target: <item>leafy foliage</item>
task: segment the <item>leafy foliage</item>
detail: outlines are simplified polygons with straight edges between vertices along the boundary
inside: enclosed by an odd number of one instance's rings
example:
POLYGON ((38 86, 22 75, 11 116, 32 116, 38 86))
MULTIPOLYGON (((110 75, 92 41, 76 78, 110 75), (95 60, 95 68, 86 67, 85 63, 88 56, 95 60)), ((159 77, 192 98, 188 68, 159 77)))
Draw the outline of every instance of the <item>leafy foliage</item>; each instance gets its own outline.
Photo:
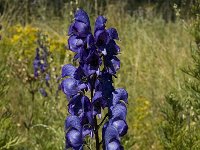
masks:
MULTIPOLYGON (((31 24, 27 24, 27 22, 23 21, 25 13, 24 9, 10 9, 11 12, 3 15, 0 20, 2 25, 0 48, 0 59, 5 68, 5 73, 1 81, 9 80, 8 84, 9 88, 5 94, 4 92, 5 97, 0 102, 0 111, 7 112, 7 119, 2 119, 2 133, 8 137, 2 137, 4 142, 3 146, 13 139, 21 139, 15 145, 6 147, 8 149, 63 149, 64 143, 63 121, 65 118, 67 110, 65 95, 59 93, 56 100, 55 95, 50 93, 49 97, 44 97, 37 91, 35 94, 34 102, 32 102, 32 96, 29 91, 29 85, 26 79, 28 73, 35 81, 32 63, 35 57, 35 50, 38 46, 38 32, 44 34, 46 38, 45 46, 48 47, 53 56, 53 60, 51 63, 51 73, 55 74, 60 74, 60 68, 67 63, 77 64, 71 61, 73 57, 71 52, 65 51, 66 47, 66 29, 70 23, 70 10, 76 10, 77 5, 74 0, 72 8, 67 5, 65 10, 60 10, 64 13, 62 20, 54 17, 50 11, 47 12, 50 17, 45 17, 44 13, 47 9, 37 9, 38 13, 35 13, 37 20, 31 14, 31 24), (14 16, 19 13, 23 11, 23 15, 14 16), (13 20, 18 19, 21 24, 19 24, 13 20), (56 68, 54 73, 54 67, 56 68)), ((188 24, 179 20, 174 23, 169 22, 166 24, 161 18, 153 17, 145 19, 146 18, 132 16, 124 11, 124 7, 126 3, 108 3, 104 9, 104 13, 107 17, 108 21, 107 26, 115 26, 121 38, 118 43, 122 50, 120 57, 121 63, 121 68, 115 81, 115 86, 126 88, 129 94, 129 100, 127 122, 129 125, 129 132, 123 137, 121 142, 125 149, 153 149, 151 150, 163 149, 158 138, 157 126, 162 122, 162 118, 159 113, 160 108, 158 104, 163 104, 165 93, 173 87, 180 87, 180 84, 183 79, 183 75, 179 68, 189 62, 190 45, 188 44, 191 38, 185 29, 188 24)), ((86 7, 91 7, 91 11, 95 10, 92 4, 81 0, 82 7, 90 12, 86 7)), ((92 24, 94 22, 94 16, 93 12, 90 16, 92 24)), ((11 5, 17 5, 17 1, 7 2, 11 5)), ((52 78, 54 80, 51 84, 57 89, 53 74, 52 78)), ((40 80, 36 80, 36 84, 41 84, 40 80)), ((87 138, 88 143, 91 143, 91 139, 87 138)), ((89 147, 94 148, 94 142, 89 147)), ((46 6, 40 5, 40 7, 46 8, 46 6)), ((43 1, 35 1, 43 3, 43 1)), ((23 7, 28 5, 20 5, 23 7)), ((101 13, 101 8, 98 8, 101 13)))
POLYGON ((167 96, 166 101, 167 105, 165 106, 164 117, 164 121, 165 123, 161 126, 163 143, 165 149, 199 149, 200 147, 199 143, 200 139, 199 132, 200 134, 199 126, 200 100, 199 102, 200 94, 200 75, 199 77, 200 71, 200 59, 199 34, 200 30, 199 9, 200 1, 196 0, 192 10, 194 14, 194 21, 192 25, 192 33, 194 37, 196 44, 191 46, 192 57, 193 59, 193 63, 189 65, 188 69, 182 69, 188 75, 183 88, 181 92, 179 91, 180 96, 176 96, 172 95, 167 96))

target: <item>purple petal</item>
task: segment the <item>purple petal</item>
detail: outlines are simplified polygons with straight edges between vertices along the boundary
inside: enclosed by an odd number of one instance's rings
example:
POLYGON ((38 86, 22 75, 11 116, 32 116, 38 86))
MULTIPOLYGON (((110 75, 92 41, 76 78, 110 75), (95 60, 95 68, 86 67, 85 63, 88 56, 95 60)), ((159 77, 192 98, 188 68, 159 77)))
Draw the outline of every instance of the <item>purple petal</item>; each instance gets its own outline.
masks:
POLYGON ((93 103, 97 100, 101 98, 102 98, 102 92, 100 91, 96 91, 93 97, 92 101, 93 103))
POLYGON ((92 108, 91 103, 88 97, 86 96, 81 95, 77 95, 73 97, 70 101, 68 105, 68 109, 70 114, 78 116, 81 118, 81 124, 86 124, 90 123, 91 124, 93 120, 92 115, 92 108))
POLYGON ((84 112, 86 118, 84 119, 86 119, 85 122, 81 122, 85 124, 86 124, 90 123, 88 124, 92 124, 93 120, 92 111, 92 106, 90 101, 88 97, 87 96, 83 96, 81 100, 82 106, 82 108, 84 112))
POLYGON ((82 64, 81 63, 81 68, 84 73, 87 77, 99 71, 99 67, 102 63, 102 61, 99 55, 96 50, 97 49, 89 49, 88 48, 89 52, 85 53, 84 58, 84 60, 82 64))
POLYGON ((83 89, 87 90, 88 89, 87 84, 83 83, 81 84, 79 84, 78 87, 79 90, 83 90, 83 89))
POLYGON ((75 72, 74 74, 74 78, 77 80, 82 80, 85 76, 83 69, 79 66, 75 72))
POLYGON ((76 21, 74 24, 73 29, 74 27, 75 34, 79 36, 80 37, 87 37, 87 36, 90 32, 90 26, 86 25, 85 23, 76 21))
POLYGON ((72 23, 69 28, 68 33, 69 36, 73 34, 74 28, 73 30, 74 23, 72 23))
POLYGON ((120 144, 119 140, 114 140, 108 144, 106 150, 124 150, 124 149, 120 144))
POLYGON ((112 84, 113 83, 112 76, 112 75, 107 72, 103 72, 101 77, 100 78, 100 88, 101 88, 100 90, 102 91, 103 97, 108 98, 110 98, 112 95, 113 90, 114 92, 114 88, 112 84))
POLYGON ((87 14, 84 10, 80 9, 76 11, 75 16, 75 20, 78 21, 85 23, 86 25, 90 25, 90 23, 89 18, 87 14))
POLYGON ((75 61, 80 57, 79 53, 76 53, 74 56, 73 61, 75 61))
POLYGON ((100 107, 101 105, 100 109, 101 107, 104 108, 107 106, 107 103, 105 99, 103 98, 102 93, 101 91, 96 91, 93 97, 92 102, 94 105, 98 103, 99 103, 100 107))
POLYGON ((84 64, 82 67, 83 71, 84 69, 84 74, 88 77, 93 74, 97 71, 98 67, 94 67, 89 64, 84 64))
POLYGON ((79 117, 78 117, 74 115, 71 115, 67 117, 65 121, 65 130, 68 130, 69 128, 73 128, 79 131, 81 131, 81 123, 79 117))
POLYGON ((70 36, 68 40, 69 49, 74 52, 78 53, 80 46, 81 48, 84 44, 83 40, 82 39, 77 37, 78 36, 70 36))
POLYGON ((116 73, 120 68, 120 61, 115 55, 110 61, 108 64, 109 72, 109 73, 113 74, 117 74, 116 73))
POLYGON ((113 107, 111 111, 112 111, 112 118, 116 118, 124 120, 126 120, 127 110, 127 109, 124 103, 121 103, 117 104, 113 107))
POLYGON ((92 34, 89 34, 87 37, 87 48, 91 48, 94 44, 94 38, 92 34))
POLYGON ((69 97, 73 95, 77 94, 77 93, 79 89, 78 88, 78 84, 77 80, 76 80, 73 78, 68 78, 64 80, 63 80, 61 84, 61 87, 64 93, 69 97))
POLYGON ((94 31, 97 32, 95 31, 105 29, 105 24, 107 20, 106 18, 102 16, 98 16, 98 18, 96 19, 94 31))
POLYGON ((62 78, 66 77, 67 76, 73 77, 74 74, 76 70, 76 66, 75 68, 74 66, 70 64, 67 64, 63 66, 62 69, 62 78))
POLYGON ((117 129, 120 136, 123 136, 127 133, 128 127, 127 123, 123 120, 116 120, 112 122, 112 125, 117 129))
POLYGON ((114 40, 110 40, 108 44, 106 46, 107 55, 110 57, 114 57, 113 56, 118 54, 120 52, 120 48, 119 47, 114 40))
POLYGON ((74 147, 79 147, 83 144, 82 133, 79 131, 74 129, 70 129, 66 134, 66 142, 69 146, 74 147))
POLYGON ((83 106, 85 112, 87 112, 91 111, 91 103, 88 97, 87 96, 83 96, 81 100, 81 102, 83 106))
POLYGON ((112 39, 116 39, 119 40, 118 34, 116 29, 114 28, 109 28, 108 30, 107 28, 107 33, 108 31, 109 35, 112 39))
POLYGON ((70 114, 78 116, 83 113, 82 105, 81 100, 83 96, 84 95, 76 95, 74 96, 73 96, 68 105, 68 110, 70 114))
POLYGON ((91 126, 87 124, 88 125, 85 125, 84 124, 82 133, 83 137, 84 137, 90 134, 91 134, 92 130, 92 127, 91 126))
POLYGON ((120 88, 116 89, 113 93, 113 100, 112 101, 114 107, 120 100, 121 100, 125 102, 126 103, 128 103, 128 94, 126 90, 122 88, 120 88))
POLYGON ((105 135, 104 140, 105 138, 105 145, 108 145, 111 141, 112 140, 114 139, 119 140, 119 135, 117 130, 114 126, 108 125, 107 129, 106 127, 105 135))
POLYGON ((107 30, 98 30, 96 31, 94 37, 95 35, 95 41, 97 46, 105 45, 108 44, 110 37, 109 39, 109 34, 105 31, 107 30))

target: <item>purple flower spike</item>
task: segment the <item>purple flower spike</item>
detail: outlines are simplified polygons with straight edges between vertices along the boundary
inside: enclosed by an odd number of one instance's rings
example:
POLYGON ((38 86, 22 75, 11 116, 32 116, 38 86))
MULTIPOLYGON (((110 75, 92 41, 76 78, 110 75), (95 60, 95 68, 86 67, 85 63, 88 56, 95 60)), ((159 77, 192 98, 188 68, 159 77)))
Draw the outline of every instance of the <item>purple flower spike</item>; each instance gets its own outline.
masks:
POLYGON ((75 14, 75 19, 69 28, 68 36, 69 34, 68 44, 71 51, 75 52, 74 60, 78 61, 78 66, 74 66, 70 64, 64 65, 62 69, 62 80, 61 87, 64 93, 67 97, 69 101, 68 106, 68 111, 71 116, 66 121, 66 148, 71 148, 75 150, 83 149, 84 145, 87 144, 84 138, 89 135, 96 138, 96 149, 100 149, 100 141, 98 141, 98 131, 103 123, 97 124, 97 119, 102 117, 104 117, 103 122, 108 117, 109 120, 105 123, 102 129, 102 146, 103 150, 123 150, 123 147, 120 142, 120 137, 124 136, 127 132, 128 128, 126 121, 127 110, 126 105, 128 102, 128 94, 125 89, 120 88, 115 90, 113 83, 113 76, 116 77, 116 73, 120 68, 120 61, 117 56, 121 50, 115 41, 119 39, 117 31, 115 28, 106 29, 106 25, 107 19, 100 15, 96 20, 94 28, 94 34, 91 33, 91 30, 89 18, 86 12, 80 9, 75 14), (102 112, 106 108, 108 109, 108 113, 104 116, 102 112))
POLYGON ((50 62, 48 62, 48 58, 50 55, 50 53, 48 47, 44 44, 42 39, 40 39, 42 35, 41 34, 38 38, 38 46, 35 51, 35 57, 33 62, 34 76, 37 82, 37 79, 40 82, 37 87, 38 88, 38 92, 44 97, 48 97, 48 93, 47 91, 52 88, 50 82, 51 78, 50 77, 51 75, 49 71, 50 66, 50 62))

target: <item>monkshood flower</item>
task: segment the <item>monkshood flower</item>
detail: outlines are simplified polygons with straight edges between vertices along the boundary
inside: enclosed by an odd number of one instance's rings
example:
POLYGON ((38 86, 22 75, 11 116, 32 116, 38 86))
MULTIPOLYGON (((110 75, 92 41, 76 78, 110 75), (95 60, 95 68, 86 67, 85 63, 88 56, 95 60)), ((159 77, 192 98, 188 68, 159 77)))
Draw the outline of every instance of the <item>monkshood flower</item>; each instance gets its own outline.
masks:
POLYGON ((114 40, 119 40, 117 30, 113 28, 106 29, 106 23, 107 19, 100 15, 96 20, 94 29, 94 33, 92 35, 89 17, 85 11, 80 9, 75 12, 74 21, 70 26, 68 32, 69 37, 68 41, 69 49, 75 53, 74 60, 78 60, 78 67, 74 66, 71 64, 67 64, 62 67, 62 81, 60 86, 65 95, 68 100, 68 111, 70 115, 67 118, 65 123, 66 135, 66 149, 71 148, 75 150, 82 150, 84 146, 88 145, 84 139, 88 135, 95 137, 96 143, 96 150, 100 149, 102 143, 103 150, 122 150, 123 148, 120 142, 120 138, 126 134, 128 129, 128 126, 126 122, 126 118, 127 112, 126 103, 128 103, 128 94, 125 89, 119 88, 115 89, 113 85, 113 76, 116 77, 116 74, 120 67, 120 61, 117 56, 121 50, 114 40), (102 118, 102 109, 106 109, 109 111, 98 125, 97 118, 102 118), (103 125, 102 132, 102 139, 101 142, 98 134, 101 125, 103 125), (107 117, 108 121, 104 123, 107 117))
MULTIPOLYGON (((48 61, 48 58, 50 55, 49 51, 42 38, 43 35, 40 35, 39 33, 38 42, 38 47, 36 48, 36 52, 35 57, 33 63, 34 75, 35 79, 39 80, 41 83, 45 82, 46 86, 46 87, 51 88, 50 85, 50 76, 49 69, 50 65, 48 61)), ((40 92, 42 96, 47 97, 48 95, 45 89, 43 84, 38 84, 40 85, 39 92, 40 92)))

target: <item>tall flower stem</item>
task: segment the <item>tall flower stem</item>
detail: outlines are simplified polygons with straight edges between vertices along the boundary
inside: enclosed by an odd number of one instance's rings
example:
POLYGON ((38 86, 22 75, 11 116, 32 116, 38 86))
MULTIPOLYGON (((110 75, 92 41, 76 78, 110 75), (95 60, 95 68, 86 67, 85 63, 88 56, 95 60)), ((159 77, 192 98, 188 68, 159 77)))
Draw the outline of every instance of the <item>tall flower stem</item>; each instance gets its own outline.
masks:
MULTIPOLYGON (((95 127, 94 131, 95 135, 96 146, 96 150, 100 150, 100 145, 98 131, 98 127, 97 118, 98 117, 94 116, 94 129, 95 127)), ((91 100, 92 100, 94 93, 94 85, 96 78, 94 75, 93 77, 94 81, 93 79, 94 82, 92 83, 91 94, 91 100)))

